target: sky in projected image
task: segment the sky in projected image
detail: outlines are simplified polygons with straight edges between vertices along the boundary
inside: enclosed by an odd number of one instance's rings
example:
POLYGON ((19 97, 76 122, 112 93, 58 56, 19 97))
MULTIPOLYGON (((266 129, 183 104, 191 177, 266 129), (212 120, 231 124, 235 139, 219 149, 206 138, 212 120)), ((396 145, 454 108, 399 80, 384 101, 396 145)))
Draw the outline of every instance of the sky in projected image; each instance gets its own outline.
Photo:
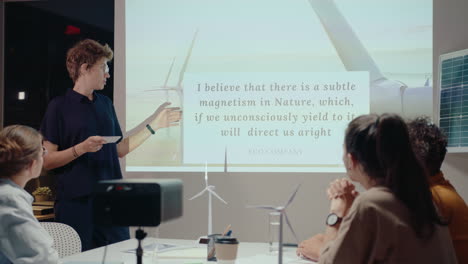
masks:
POLYGON ((168 101, 183 108, 184 120, 181 126, 161 130, 126 158, 127 171, 201 171, 206 160, 214 171, 223 171, 226 162, 230 171, 289 171, 293 172, 328 171, 344 171, 341 162, 344 129, 352 116, 372 112, 396 112, 408 117, 420 114, 432 115, 432 63, 432 0, 395 1, 371 0, 350 1, 296 0, 179 1, 140 0, 126 2, 126 130, 133 128, 153 112, 161 103, 168 101), (347 26, 340 27, 343 20, 347 26), (348 25, 355 34, 349 32, 348 25))

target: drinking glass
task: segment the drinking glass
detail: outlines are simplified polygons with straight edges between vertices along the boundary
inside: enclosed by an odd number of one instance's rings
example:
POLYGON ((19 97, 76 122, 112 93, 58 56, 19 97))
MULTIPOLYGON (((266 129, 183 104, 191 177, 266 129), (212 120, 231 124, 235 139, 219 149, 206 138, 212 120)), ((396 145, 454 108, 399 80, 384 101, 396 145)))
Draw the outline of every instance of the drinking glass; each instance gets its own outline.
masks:
POLYGON ((277 212, 270 212, 269 215, 269 231, 268 229, 269 237, 269 250, 270 254, 278 254, 279 250, 279 237, 280 227, 281 213, 277 212))

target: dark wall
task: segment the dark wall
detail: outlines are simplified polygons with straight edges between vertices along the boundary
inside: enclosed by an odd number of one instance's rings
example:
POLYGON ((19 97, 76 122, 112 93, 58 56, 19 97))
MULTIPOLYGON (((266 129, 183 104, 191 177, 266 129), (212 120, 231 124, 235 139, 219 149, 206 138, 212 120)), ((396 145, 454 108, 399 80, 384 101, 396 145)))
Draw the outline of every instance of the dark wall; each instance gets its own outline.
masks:
POLYGON ((0 128, 3 128, 3 121, 4 113, 3 115, 4 91, 4 39, 4 2, 0 0, 0 106, 1 104, 0 111, 0 128))
MULTIPOLYGON (((65 65, 65 58, 66 52, 73 44, 82 39, 91 38, 103 43, 108 43, 112 48, 114 44, 114 0, 93 1, 89 0, 48 0, 50 1, 12 2, 5 3, 5 57, 4 71, 5 75, 4 84, 4 126, 12 124, 23 124, 39 128, 48 103, 54 97, 65 93, 68 88, 72 88, 73 84, 67 73, 65 65), (66 34, 67 25, 81 29, 79 34, 66 34), (23 102, 17 99, 19 91, 26 91, 26 98, 23 102)), ((112 63, 110 66, 111 77, 102 93, 113 99, 113 77, 112 63)))
MULTIPOLYGON (((112 48, 114 44, 114 0, 56 0, 25 2, 10 2, 4 3, 0 0, 4 13, 4 63, 3 67, 4 79, 0 78, 4 85, 3 118, 3 125, 21 124, 39 128, 48 103, 54 97, 65 93, 68 88, 72 88, 73 84, 66 71, 65 62, 66 51, 77 41, 87 38, 95 39, 101 43, 108 43, 112 48), (68 25, 80 28, 80 34, 65 34, 68 25), (26 100, 22 101, 17 99, 19 91, 26 91, 26 100)), ((51 187, 54 193, 55 187, 55 176, 44 171, 39 180, 30 181, 26 187, 29 192, 33 191, 38 185, 51 187)), ((109 64, 111 77, 102 93, 113 99, 113 70, 112 63, 109 64)))

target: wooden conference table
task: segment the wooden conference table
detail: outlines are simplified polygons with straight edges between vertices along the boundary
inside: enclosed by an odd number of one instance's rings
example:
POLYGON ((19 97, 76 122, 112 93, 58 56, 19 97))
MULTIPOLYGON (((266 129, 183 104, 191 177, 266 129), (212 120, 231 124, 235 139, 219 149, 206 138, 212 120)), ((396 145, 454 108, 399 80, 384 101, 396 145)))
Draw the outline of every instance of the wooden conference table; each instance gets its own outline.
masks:
MULTIPOLYGON (((206 261, 206 245, 199 245, 196 241, 190 240, 164 239, 157 239, 149 237, 143 240, 143 246, 150 247, 156 243, 176 245, 177 248, 157 253, 151 250, 145 250, 143 260, 143 264, 151 264, 155 263, 162 264, 171 264, 175 263, 186 264, 215 264, 216 262, 206 261)), ((268 243, 250 243, 240 241, 236 264, 272 264, 277 263, 278 257, 274 255, 269 254, 268 243)), ((137 247, 137 239, 131 239, 125 241, 113 244, 107 247, 106 259, 105 264, 132 264, 136 263, 136 256, 135 251, 127 252, 137 247)), ((64 264, 93 264, 102 263, 104 251, 104 247, 99 248, 66 257, 60 261, 64 264)), ((283 255, 283 263, 288 264, 297 264, 316 263, 310 261, 301 259, 296 256, 296 248, 285 247, 283 255)))

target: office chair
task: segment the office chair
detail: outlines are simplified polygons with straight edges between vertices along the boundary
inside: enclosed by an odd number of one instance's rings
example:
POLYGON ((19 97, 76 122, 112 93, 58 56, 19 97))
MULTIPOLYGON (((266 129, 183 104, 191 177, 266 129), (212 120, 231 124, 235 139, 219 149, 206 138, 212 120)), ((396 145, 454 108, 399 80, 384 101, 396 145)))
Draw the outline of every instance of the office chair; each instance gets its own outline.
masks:
POLYGON ((81 252, 81 242, 80 238, 78 234, 72 227, 62 223, 50 222, 39 222, 43 227, 50 235, 53 239, 54 243, 53 242, 53 247, 58 253, 60 258, 61 258, 81 252))

